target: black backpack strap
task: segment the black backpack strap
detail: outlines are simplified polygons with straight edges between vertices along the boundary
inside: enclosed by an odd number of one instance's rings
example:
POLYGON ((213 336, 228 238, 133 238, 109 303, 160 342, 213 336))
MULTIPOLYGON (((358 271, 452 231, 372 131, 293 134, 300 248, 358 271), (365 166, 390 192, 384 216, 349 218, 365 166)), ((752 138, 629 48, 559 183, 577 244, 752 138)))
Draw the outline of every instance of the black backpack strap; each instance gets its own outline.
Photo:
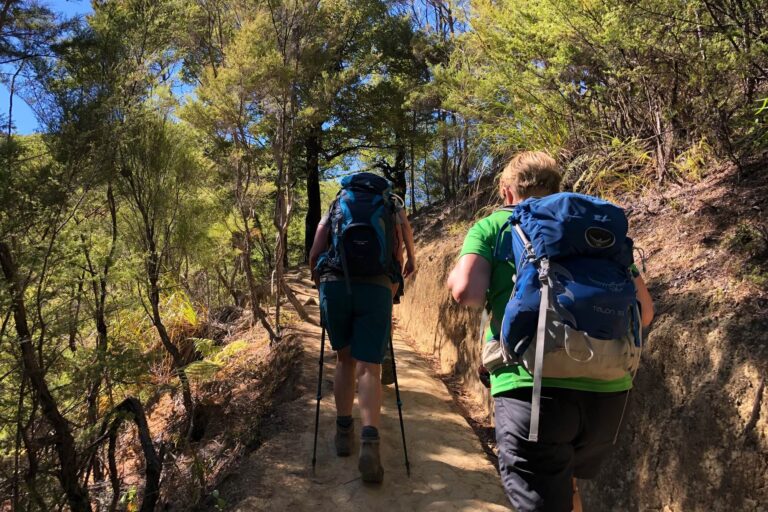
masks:
POLYGON ((327 213, 327 217, 329 226, 328 235, 328 242, 329 246, 332 245, 334 225, 333 224, 333 213, 338 203, 341 192, 340 190, 330 204, 327 213))
MULTIPOLYGON (((493 256, 495 260, 499 260, 499 256, 498 252, 501 245, 501 241, 504 233, 512 224, 511 220, 507 220, 501 228, 497 236, 494 248, 494 252, 493 256)), ((517 205, 505 205, 499 208, 493 212, 495 213, 500 212, 504 212, 513 213, 515 210, 517 205)))
POLYGON ((506 221, 502 226, 497 235, 495 244, 494 248, 494 252, 493 256, 494 260, 499 260, 499 251, 503 235, 507 230, 511 224, 511 221, 506 221))

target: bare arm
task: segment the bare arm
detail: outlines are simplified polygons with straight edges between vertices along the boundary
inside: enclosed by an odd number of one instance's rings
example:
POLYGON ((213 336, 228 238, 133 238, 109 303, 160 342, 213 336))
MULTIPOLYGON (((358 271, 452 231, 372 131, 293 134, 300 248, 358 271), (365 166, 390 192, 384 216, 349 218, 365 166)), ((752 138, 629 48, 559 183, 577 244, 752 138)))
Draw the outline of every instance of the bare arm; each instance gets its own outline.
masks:
POLYGON ((490 285, 491 267, 491 263, 482 256, 475 254, 464 254, 459 260, 454 268, 451 272, 446 283, 455 301, 462 305, 474 307, 483 307, 486 302, 486 292, 490 285))
POLYGON ((636 288, 637 299, 640 304, 641 310, 641 320, 643 327, 648 327, 651 323, 654 317, 654 308, 652 299, 646 284, 641 276, 633 278, 636 288))
POLYGON ((416 262, 415 245, 413 235, 413 231, 406 214, 404 210, 400 210, 399 215, 401 219, 402 231, 404 241, 408 260, 407 260, 404 272, 403 277, 407 277, 415 272, 416 268, 416 262))
POLYGON ((312 246, 310 250, 309 259, 310 270, 311 270, 313 279, 316 280, 315 269, 319 256, 327 249, 328 243, 329 225, 321 222, 318 226, 312 246))

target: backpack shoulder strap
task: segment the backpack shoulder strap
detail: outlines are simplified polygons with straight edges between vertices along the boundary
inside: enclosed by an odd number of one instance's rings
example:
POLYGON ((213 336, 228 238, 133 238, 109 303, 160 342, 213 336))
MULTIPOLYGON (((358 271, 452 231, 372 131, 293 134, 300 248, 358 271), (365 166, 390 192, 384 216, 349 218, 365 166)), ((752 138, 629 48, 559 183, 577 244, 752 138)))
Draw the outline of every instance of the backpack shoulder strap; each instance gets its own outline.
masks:
MULTIPOLYGON (((502 226, 499 231, 496 238, 493 255, 494 259, 499 259, 499 252, 503 235, 512 224, 512 220, 507 220, 502 226)), ((500 212, 504 212, 513 213, 518 205, 505 205, 493 211, 495 213, 500 212)))
POLYGON ((530 241, 527 237, 519 224, 514 224, 513 228, 515 232, 518 236, 523 244, 527 259, 536 260, 536 255, 532 245, 530 241))

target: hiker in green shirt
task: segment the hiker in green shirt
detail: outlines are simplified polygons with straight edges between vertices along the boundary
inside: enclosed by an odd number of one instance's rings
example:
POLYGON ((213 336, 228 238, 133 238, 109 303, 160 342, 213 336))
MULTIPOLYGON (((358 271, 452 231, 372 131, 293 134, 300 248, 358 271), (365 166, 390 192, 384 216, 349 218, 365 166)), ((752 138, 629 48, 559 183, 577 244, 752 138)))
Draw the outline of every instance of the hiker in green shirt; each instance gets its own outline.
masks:
MULTIPOLYGON (((528 441, 533 377, 523 365, 514 364, 495 369, 490 375, 481 367, 481 380, 489 379, 495 407, 495 420, 500 472, 507 496, 517 512, 540 511, 582 511, 575 478, 594 478, 602 460, 608 455, 624 412, 627 394, 632 385, 630 373, 619 379, 606 381, 583 378, 543 379, 540 437, 538 442, 528 441)), ((462 305, 489 309, 490 323, 484 335, 484 342, 499 340, 503 315, 514 286, 515 265, 511 262, 497 260, 494 256, 499 233, 510 215, 509 210, 499 210, 482 219, 471 227, 465 239, 458 262, 450 274, 447 283, 454 299, 462 305)), ((559 192, 561 176, 555 160, 542 152, 525 152, 514 156, 501 175, 499 191, 505 206, 513 206, 528 198, 544 196, 559 192)), ((644 327, 650 325, 653 315, 652 301, 645 284, 636 270, 632 269, 644 327)))

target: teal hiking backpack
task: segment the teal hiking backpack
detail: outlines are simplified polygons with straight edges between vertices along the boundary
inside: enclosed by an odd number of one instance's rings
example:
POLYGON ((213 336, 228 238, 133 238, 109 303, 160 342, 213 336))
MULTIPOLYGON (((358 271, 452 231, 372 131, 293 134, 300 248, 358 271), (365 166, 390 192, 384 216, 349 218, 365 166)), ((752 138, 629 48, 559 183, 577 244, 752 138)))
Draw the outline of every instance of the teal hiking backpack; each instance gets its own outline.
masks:
POLYGON ((385 179, 369 172, 362 172, 342 178, 341 188, 329 211, 330 230, 329 239, 329 248, 318 260, 318 268, 328 268, 343 274, 348 284, 351 277, 367 277, 383 275, 392 277, 395 266, 393 257, 396 207, 390 183, 385 179))

